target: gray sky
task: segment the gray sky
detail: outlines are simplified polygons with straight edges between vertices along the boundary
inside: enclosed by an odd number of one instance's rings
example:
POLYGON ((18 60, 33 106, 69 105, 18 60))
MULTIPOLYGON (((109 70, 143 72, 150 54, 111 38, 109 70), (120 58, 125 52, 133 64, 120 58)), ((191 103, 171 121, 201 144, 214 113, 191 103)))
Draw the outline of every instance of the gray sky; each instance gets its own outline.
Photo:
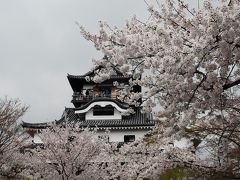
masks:
POLYGON ((22 102, 30 106, 29 110, 23 118, 24 121, 33 122, 42 122, 51 121, 60 118, 65 106, 72 107, 70 102, 72 94, 72 90, 66 78, 67 73, 74 74, 83 74, 90 70, 92 66, 91 58, 101 58, 103 56, 95 50, 91 43, 82 38, 75 21, 84 26, 91 32, 98 32, 98 20, 107 21, 111 25, 120 27, 124 25, 126 19, 134 14, 141 19, 147 19, 148 15, 146 5, 143 0, 51 0, 0 0, 0 98, 6 95, 10 98, 20 98, 22 102))
MULTIPOLYGON (((143 0, 0 0, 0 97, 18 98, 30 108, 22 120, 29 122, 45 122, 59 119, 65 107, 73 107, 70 102, 72 95, 72 90, 67 79, 67 73, 72 74, 83 74, 89 71, 92 67, 92 58, 101 58, 103 55, 96 51, 92 44, 81 37, 78 26, 75 23, 76 21, 81 25, 85 26, 90 32, 98 32, 98 20, 107 21, 110 25, 121 27, 125 24, 125 20, 135 14, 141 21, 146 21, 149 17, 147 10, 147 6, 143 0)), ((196 8, 197 0, 190 0, 196 8)), ((148 2, 156 2, 155 0, 148 0, 148 2)), ((164 0, 157 0, 161 2, 164 0)))

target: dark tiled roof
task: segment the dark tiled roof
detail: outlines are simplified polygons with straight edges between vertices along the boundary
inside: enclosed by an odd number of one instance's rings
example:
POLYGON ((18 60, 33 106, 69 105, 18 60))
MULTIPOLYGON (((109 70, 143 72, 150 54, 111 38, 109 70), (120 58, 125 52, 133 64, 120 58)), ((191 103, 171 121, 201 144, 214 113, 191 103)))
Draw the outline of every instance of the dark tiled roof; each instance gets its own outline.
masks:
POLYGON ((23 120, 22 125, 22 127, 27 128, 31 128, 42 129, 50 126, 49 125, 48 123, 32 123, 24 122, 23 120))
POLYGON ((65 121, 69 122, 73 122, 75 123, 81 121, 82 121, 85 119, 77 114, 75 114, 75 108, 65 108, 64 112, 63 112, 62 116, 58 121, 57 119, 56 124, 60 124, 65 122, 65 121))
MULTIPOLYGON (((88 72, 83 75, 72 75, 68 74, 68 78, 84 79, 85 79, 86 76, 92 76, 96 73, 94 72, 103 68, 102 66, 96 66, 95 68, 88 72)), ((111 75, 111 79, 117 79, 130 78, 130 76, 124 76, 119 70, 115 69, 115 73, 116 73, 115 75, 111 75)))
MULTIPOLYGON (((83 75, 85 76, 89 76, 94 75, 95 71, 100 70, 104 68, 102 65, 101 65, 94 67, 94 68, 85 74, 83 75)), ((116 74, 116 76, 118 76, 123 77, 123 76, 122 72, 119 72, 121 71, 116 68, 114 68, 114 70, 116 74)))
MULTIPOLYGON (((85 80, 86 75, 74 75, 68 74, 67 76, 68 78, 79 79, 85 80)), ((116 75, 111 75, 110 79, 117 79, 115 80, 120 79, 128 79, 132 76, 128 76, 116 75)))
POLYGON ((67 74, 67 77, 70 78, 83 79, 85 79, 85 76, 79 75, 75 75, 67 74))
POLYGON ((153 119, 151 114, 146 114, 141 113, 140 109, 136 110, 135 114, 133 114, 129 116, 123 116, 122 120, 113 120, 115 119, 109 120, 104 120, 106 119, 100 120, 84 120, 84 117, 78 114, 75 114, 74 112, 74 108, 66 108, 64 113, 63 114, 62 118, 58 121, 57 122, 58 124, 61 123, 65 122, 65 120, 70 123, 79 123, 80 127, 89 127, 91 128, 96 127, 100 128, 100 127, 104 128, 117 127, 152 127, 155 125, 155 121, 153 119))

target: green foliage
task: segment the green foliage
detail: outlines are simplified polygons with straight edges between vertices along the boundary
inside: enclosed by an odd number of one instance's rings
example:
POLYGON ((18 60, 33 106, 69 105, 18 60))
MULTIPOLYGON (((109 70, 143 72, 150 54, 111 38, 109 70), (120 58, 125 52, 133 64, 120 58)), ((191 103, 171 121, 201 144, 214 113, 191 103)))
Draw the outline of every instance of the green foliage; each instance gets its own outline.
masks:
POLYGON ((194 126, 190 127, 186 127, 185 130, 186 133, 192 133, 201 132, 207 129, 205 128, 207 127, 203 127, 194 126))
POLYGON ((190 169, 179 167, 174 167, 176 168, 168 169, 160 175, 159 179, 162 180, 175 180, 190 179, 194 179, 194 172, 190 169))
POLYGON ((153 144, 157 142, 156 137, 155 138, 154 134, 150 133, 148 133, 144 135, 143 141, 147 144, 150 145, 148 144, 153 144))

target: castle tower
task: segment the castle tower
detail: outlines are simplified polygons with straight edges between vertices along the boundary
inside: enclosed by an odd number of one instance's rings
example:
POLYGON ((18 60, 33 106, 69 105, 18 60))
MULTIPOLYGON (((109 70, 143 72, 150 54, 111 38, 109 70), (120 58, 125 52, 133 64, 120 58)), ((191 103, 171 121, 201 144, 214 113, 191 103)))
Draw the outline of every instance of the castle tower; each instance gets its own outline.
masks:
MULTIPOLYGON (((128 115, 125 115, 129 106, 129 105, 120 100, 118 95, 119 91, 123 88, 123 85, 127 85, 129 81, 130 77, 124 76, 118 71, 107 80, 101 83, 96 83, 91 80, 87 81, 86 78, 89 77, 94 77, 95 71, 102 67, 98 67, 98 68, 83 75, 72 75, 68 74, 67 78, 73 91, 72 100, 70 101, 74 104, 74 108, 65 108, 64 112, 61 118, 57 123, 78 123, 82 129, 87 127, 91 129, 97 128, 97 132, 100 136, 105 135, 106 130, 110 131, 108 139, 109 139, 109 142, 130 142, 134 141, 139 138, 143 137, 145 133, 146 133, 154 127, 155 123, 152 117, 152 114, 146 113, 141 113, 141 107, 133 107, 136 113, 128 115), (120 85, 116 86, 113 85, 116 80, 120 85)), ((141 92, 141 87, 136 85, 133 89, 134 92, 141 92)))

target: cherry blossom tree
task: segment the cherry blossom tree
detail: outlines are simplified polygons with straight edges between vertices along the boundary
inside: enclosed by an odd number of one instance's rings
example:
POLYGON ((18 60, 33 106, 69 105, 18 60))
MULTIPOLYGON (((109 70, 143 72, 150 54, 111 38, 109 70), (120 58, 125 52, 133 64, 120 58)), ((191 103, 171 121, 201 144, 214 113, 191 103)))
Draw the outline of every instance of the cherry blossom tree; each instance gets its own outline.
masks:
MULTIPOLYGON (((188 163, 196 160, 195 155, 184 149, 178 147, 168 146, 161 146, 161 149, 157 144, 152 142, 146 141, 146 137, 143 139, 130 144, 126 144, 121 148, 116 151, 113 150, 110 161, 108 161, 108 166, 103 169, 107 172, 104 174, 106 179, 142 179, 146 178, 153 179, 161 179, 161 174, 168 170, 181 165, 186 167, 190 164, 188 163), (184 157, 184 160, 180 159, 179 160, 179 156, 184 157)), ((195 162, 194 166, 191 162, 191 170, 200 167, 195 162)), ((191 177, 193 178, 194 176, 192 173, 191 177)), ((188 177, 184 175, 183 177, 188 177)))
POLYGON ((85 179, 98 179, 105 176, 105 171, 101 171, 101 164, 104 160, 98 161, 98 157, 106 157, 103 155, 108 152, 110 147, 106 144, 105 140, 98 137, 94 131, 90 131, 86 128, 84 131, 77 128, 76 126, 74 127, 66 126, 68 127, 53 126, 42 131, 39 135, 43 142, 43 145, 32 151, 32 154, 25 154, 31 158, 27 159, 34 163, 32 163, 32 167, 33 171, 28 174, 31 173, 47 179, 62 179, 64 180, 76 178, 85 179))
POLYGON ((0 175, 5 176, 9 176, 13 177, 21 171, 22 171, 22 167, 16 167, 18 166, 15 154, 18 153, 19 149, 22 145, 23 141, 24 141, 23 132, 21 129, 20 123, 18 121, 24 114, 28 108, 27 106, 22 105, 22 103, 17 99, 13 99, 3 98, 5 99, 0 99, 0 175))
MULTIPOLYGON (((196 157, 194 162, 212 171, 224 172, 224 175, 239 176, 240 172, 239 160, 240 144, 240 75, 240 2, 236 0, 221 0, 214 6, 210 0, 205 0, 202 7, 197 10, 190 8, 188 4, 180 0, 169 0, 164 4, 156 7, 148 6, 149 16, 148 22, 143 22, 135 17, 130 19, 123 28, 111 27, 105 22, 100 22, 100 33, 96 35, 89 32, 81 26, 81 33, 85 38, 93 43, 95 47, 105 55, 103 59, 93 61, 98 66, 104 67, 97 70, 96 76, 92 79, 96 82, 101 82, 109 78, 116 70, 124 75, 132 76, 127 87, 120 93, 121 97, 130 104, 143 107, 143 112, 153 112, 158 122, 155 133, 157 145, 166 145, 182 138, 188 138, 192 144, 187 147, 190 153, 197 151, 200 147, 200 141, 208 150, 209 154, 206 159, 201 161, 196 157), (144 86, 144 92, 135 94, 131 89, 136 85, 144 86)), ((185 157, 179 153, 178 158, 184 161, 185 157)))

